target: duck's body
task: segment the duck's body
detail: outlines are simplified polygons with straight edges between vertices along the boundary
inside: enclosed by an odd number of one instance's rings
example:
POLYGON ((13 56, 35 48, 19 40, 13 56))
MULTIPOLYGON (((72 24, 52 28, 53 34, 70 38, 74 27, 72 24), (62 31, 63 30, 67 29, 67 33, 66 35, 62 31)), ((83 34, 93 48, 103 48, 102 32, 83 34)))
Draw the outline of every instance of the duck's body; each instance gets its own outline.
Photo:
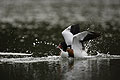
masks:
MULTIPOLYGON (((79 41, 82 41, 83 37, 82 35, 86 33, 86 32, 79 33, 75 35, 71 36, 70 35, 66 32, 65 31, 61 33, 64 35, 66 35, 64 36, 65 38, 66 42, 65 40, 66 43, 66 46, 68 42, 70 46, 71 44, 71 48, 67 48, 66 51, 62 49, 61 50, 60 48, 61 52, 60 56, 63 57, 84 57, 88 55, 87 53, 83 48, 83 43, 79 41), (69 35, 69 37, 71 37, 72 38, 71 41, 71 43, 68 38, 65 37, 66 36, 68 37, 67 35, 69 35), (66 33, 67 33, 68 34, 66 34, 66 33)), ((69 46, 68 45, 68 47, 69 47, 69 46)), ((64 43, 64 44, 65 44, 65 43, 64 43)))
POLYGON ((60 46, 63 46, 58 48, 61 50, 61 55, 60 53, 61 57, 84 57, 88 55, 86 51, 84 49, 83 42, 86 41, 93 39, 99 36, 99 34, 97 33, 87 31, 79 32, 78 30, 78 32, 74 34, 75 31, 74 29, 74 32, 71 32, 72 27, 70 25, 69 27, 65 29, 62 33, 63 36, 65 40, 65 42, 60 46))

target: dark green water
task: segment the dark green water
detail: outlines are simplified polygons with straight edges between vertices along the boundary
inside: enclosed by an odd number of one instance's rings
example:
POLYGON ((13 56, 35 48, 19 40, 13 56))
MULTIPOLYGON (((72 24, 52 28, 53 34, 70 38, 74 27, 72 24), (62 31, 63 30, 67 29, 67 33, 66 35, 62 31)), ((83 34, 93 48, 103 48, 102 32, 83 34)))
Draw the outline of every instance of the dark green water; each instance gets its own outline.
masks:
MULTIPOLYGON (((99 38, 88 43, 88 42, 84 43, 88 46, 88 54, 92 54, 93 55, 97 54, 97 52, 105 54, 109 53, 111 55, 119 55, 120 53, 120 11, 120 1, 118 0, 91 0, 93 1, 85 0, 74 0, 76 1, 68 0, 62 0, 64 1, 56 0, 24 0, 4 0, 0 0, 0 52, 25 53, 33 53, 32 57, 36 59, 36 57, 41 59, 41 57, 53 56, 53 55, 57 56, 59 55, 59 51, 56 47, 59 43, 63 41, 63 38, 61 34, 62 30, 66 27, 72 24, 79 23, 80 25, 80 31, 89 30, 89 31, 93 31, 101 33, 101 35, 99 38)), ((47 60, 39 61, 38 58, 34 64, 34 60, 30 59, 31 63, 24 63, 24 59, 20 59, 21 63, 14 62, 14 59, 20 58, 21 57, 19 56, 0 56, 0 79, 3 80, 119 80, 120 78, 118 74, 119 74, 120 68, 119 70, 120 64, 119 66, 120 61, 119 58, 115 59, 108 58, 106 59, 94 59, 72 60, 62 60, 58 59, 58 61, 54 61, 52 57, 52 61, 47 60)), ((28 60, 29 62, 29 57, 28 60)))

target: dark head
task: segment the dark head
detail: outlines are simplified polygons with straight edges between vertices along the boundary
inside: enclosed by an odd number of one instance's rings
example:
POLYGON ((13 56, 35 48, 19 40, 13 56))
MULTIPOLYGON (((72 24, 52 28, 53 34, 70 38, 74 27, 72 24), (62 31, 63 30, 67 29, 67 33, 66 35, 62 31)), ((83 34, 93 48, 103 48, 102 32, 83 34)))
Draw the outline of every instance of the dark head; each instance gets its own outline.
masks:
POLYGON ((74 24, 76 25, 72 25, 71 28, 70 32, 74 35, 80 32, 80 29, 79 24, 74 24))
POLYGON ((67 44, 65 42, 61 42, 58 47, 62 49, 62 50, 66 52, 67 48, 67 44))

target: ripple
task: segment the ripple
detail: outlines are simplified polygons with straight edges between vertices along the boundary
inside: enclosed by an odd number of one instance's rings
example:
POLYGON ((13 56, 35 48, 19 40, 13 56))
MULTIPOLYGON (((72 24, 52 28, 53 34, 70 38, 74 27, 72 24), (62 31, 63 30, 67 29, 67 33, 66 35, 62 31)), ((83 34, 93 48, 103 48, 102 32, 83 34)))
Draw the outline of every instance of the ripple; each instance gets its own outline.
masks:
MULTIPOLYGON (((65 59, 60 57, 61 56, 49 56, 47 57, 31 57, 17 58, 1 58, 0 61, 1 65, 3 63, 31 63, 44 62, 55 62, 63 60, 67 60, 65 59)), ((93 59, 97 60, 98 59, 120 59, 120 55, 113 55, 100 53, 98 55, 92 56, 87 56, 83 58, 68 58, 67 59, 68 60, 74 59, 75 60, 80 60, 83 59, 81 60, 93 59)))

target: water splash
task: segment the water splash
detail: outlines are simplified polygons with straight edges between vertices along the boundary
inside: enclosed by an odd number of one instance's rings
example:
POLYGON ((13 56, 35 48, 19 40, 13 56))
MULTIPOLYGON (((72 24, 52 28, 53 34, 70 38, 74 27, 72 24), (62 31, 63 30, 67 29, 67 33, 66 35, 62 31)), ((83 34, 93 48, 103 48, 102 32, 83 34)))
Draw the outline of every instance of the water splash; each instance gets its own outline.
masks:
POLYGON ((34 58, 36 57, 32 57, 18 58, 4 58, 0 59, 0 62, 5 63, 29 63, 42 62, 48 61, 47 62, 55 61, 53 62, 58 61, 60 60, 60 56, 49 56, 47 57, 38 57, 34 58))
POLYGON ((57 46, 54 42, 44 41, 41 40, 40 42, 38 39, 35 39, 35 43, 34 41, 33 44, 34 46, 38 44, 41 44, 54 46, 56 47, 57 46))

